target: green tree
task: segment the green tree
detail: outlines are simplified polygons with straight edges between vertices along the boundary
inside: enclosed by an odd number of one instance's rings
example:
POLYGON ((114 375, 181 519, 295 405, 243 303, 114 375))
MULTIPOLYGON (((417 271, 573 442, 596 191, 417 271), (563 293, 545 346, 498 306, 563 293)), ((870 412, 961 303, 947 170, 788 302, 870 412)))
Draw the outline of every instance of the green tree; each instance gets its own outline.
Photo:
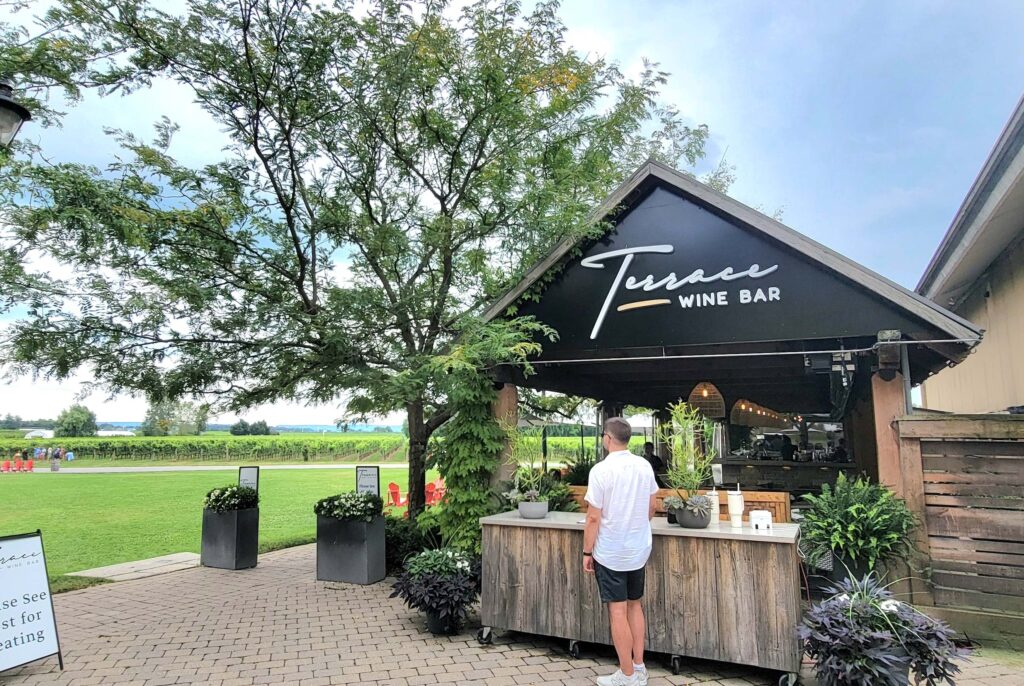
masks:
POLYGON ((206 428, 209 409, 207 405, 190 403, 183 401, 165 400, 150 404, 144 421, 140 429, 145 436, 191 435, 199 435, 206 428))
MULTIPOLYGON (((454 17, 445 2, 378 0, 358 15, 347 1, 324 5, 298 0, 194 0, 180 16, 161 10, 147 0, 58 0, 42 21, 41 50, 61 48, 59 87, 103 86, 107 92, 142 88, 158 77, 182 83, 231 140, 221 162, 194 169, 179 163, 168 152, 175 126, 162 120, 153 142, 115 131, 125 154, 104 170, 28 157, 9 160, 0 184, 0 247, 7 294, 2 304, 31 303, 0 353, 17 365, 61 378, 87 365, 110 390, 143 391, 153 402, 203 394, 224 409, 239 410, 282 399, 327 403, 348 395, 347 412, 354 420, 403 409, 408 427, 410 510, 422 510, 427 439, 452 416, 452 377, 437 373, 436 361, 458 340, 468 349, 519 360, 526 341, 553 335, 524 320, 479 325, 474 316, 559 240, 595 235, 586 217, 619 181, 650 155, 674 165, 694 165, 703 157, 707 127, 687 125, 678 111, 656 101, 667 76, 651 64, 637 80, 626 79, 614 63, 580 54, 567 45, 555 2, 542 2, 525 15, 515 0, 479 0, 454 17), (38 250, 88 276, 67 283, 32 272, 22 255, 38 250), (495 340, 511 347, 495 352, 495 340)), ((722 163, 707 179, 722 188, 731 179, 731 168, 722 163)))
POLYGON ((19 429, 22 425, 22 421, 20 416, 14 415, 7 413, 0 422, 0 429, 19 429))
POLYGON ((270 429, 265 420, 259 420, 249 425, 249 431, 250 435, 270 435, 271 433, 270 429))
POLYGON ((54 429, 56 437, 76 437, 95 436, 97 431, 96 418, 95 414, 84 405, 76 404, 62 411, 58 416, 54 429))
POLYGON ((230 435, 250 435, 251 432, 249 423, 245 419, 241 419, 230 427, 230 435))

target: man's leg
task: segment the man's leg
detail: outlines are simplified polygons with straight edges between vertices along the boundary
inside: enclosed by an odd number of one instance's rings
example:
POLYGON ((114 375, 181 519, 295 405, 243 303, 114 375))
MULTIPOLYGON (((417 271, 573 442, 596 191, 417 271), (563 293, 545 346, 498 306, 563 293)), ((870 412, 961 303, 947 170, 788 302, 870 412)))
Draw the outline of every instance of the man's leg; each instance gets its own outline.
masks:
POLYGON ((612 638, 619 662, 621 670, 626 677, 633 675, 633 658, 634 634, 631 630, 627 609, 628 602, 608 602, 608 608, 612 638))
POLYGON ((641 600, 629 600, 627 603, 627 616, 628 622, 631 632, 631 649, 633 662, 640 665, 644 664, 645 633, 646 631, 645 619, 641 600))

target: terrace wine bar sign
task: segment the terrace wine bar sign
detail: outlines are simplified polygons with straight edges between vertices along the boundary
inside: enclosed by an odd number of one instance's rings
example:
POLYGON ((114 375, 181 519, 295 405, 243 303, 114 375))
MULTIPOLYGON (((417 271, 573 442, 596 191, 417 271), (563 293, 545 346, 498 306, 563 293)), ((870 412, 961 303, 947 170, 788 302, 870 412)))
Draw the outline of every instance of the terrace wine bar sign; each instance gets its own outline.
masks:
POLYGON ((0 538, 0 672, 57 654, 62 670, 63 664, 49 584, 41 533, 37 532, 0 538))
POLYGON ((921 324, 838 268, 843 260, 820 247, 811 255, 812 243, 793 232, 793 245, 784 242, 781 228, 778 237, 660 186, 620 210, 614 223, 605 234, 580 246, 580 255, 569 259, 516 306, 518 316, 531 316, 558 331, 557 341, 543 340, 541 360, 599 357, 612 350, 637 352, 641 349, 845 337, 875 338, 880 327, 924 334, 921 324))
MULTIPOLYGON (((610 251, 584 258, 580 263, 583 268, 604 269, 607 264, 619 263, 619 267, 611 283, 590 335, 591 340, 597 338, 609 309, 620 290, 669 295, 688 286, 717 283, 724 285, 743 279, 755 280, 771 275, 779 269, 777 264, 765 267, 755 263, 740 271, 730 266, 710 274, 700 267, 681 277, 672 272, 660 278, 648 273, 642 280, 629 273, 634 257, 639 254, 672 254, 675 250, 674 245, 651 245, 610 251)), ((781 300, 781 289, 775 285, 765 288, 740 288, 731 299, 729 290, 721 288, 708 292, 693 292, 676 295, 679 306, 683 309, 707 307, 726 307, 733 303, 744 304, 763 302, 775 302, 781 300)), ((620 305, 615 309, 620 312, 672 304, 673 299, 665 297, 643 297, 620 305)))

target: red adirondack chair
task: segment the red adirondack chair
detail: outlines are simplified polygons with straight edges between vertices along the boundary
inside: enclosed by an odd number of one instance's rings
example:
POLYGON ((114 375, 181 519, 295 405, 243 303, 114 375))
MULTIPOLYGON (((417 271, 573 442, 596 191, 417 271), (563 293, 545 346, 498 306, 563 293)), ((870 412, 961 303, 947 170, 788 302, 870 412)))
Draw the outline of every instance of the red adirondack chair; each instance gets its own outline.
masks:
POLYGON ((0 472, 10 472, 11 470, 11 461, 9 460, 5 460, 0 467, 0 472))
POLYGON ((29 472, 33 472, 34 470, 34 460, 32 459, 28 459, 25 464, 24 471, 29 472))
POLYGON ((407 505, 407 499, 401 498, 400 487, 395 482, 390 482, 388 486, 389 496, 389 501, 388 506, 399 507, 407 505))
POLYGON ((16 472, 21 472, 24 464, 22 460, 17 458, 14 462, 13 471, 16 472))
POLYGON ((425 489, 425 505, 430 506, 436 504, 435 496, 436 490, 435 484, 432 482, 426 484, 425 489))

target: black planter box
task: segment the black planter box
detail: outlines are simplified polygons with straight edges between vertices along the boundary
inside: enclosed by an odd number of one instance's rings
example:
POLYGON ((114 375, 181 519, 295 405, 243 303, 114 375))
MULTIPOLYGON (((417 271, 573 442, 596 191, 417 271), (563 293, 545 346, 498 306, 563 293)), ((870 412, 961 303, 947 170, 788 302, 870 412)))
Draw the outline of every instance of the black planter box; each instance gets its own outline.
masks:
POLYGON ((255 567, 257 563, 259 520, 259 508, 244 509, 219 513, 204 508, 202 526, 201 565, 208 567, 237 570, 255 567))
POLYGON ((339 520, 335 518, 317 515, 317 579, 367 585, 382 581, 385 577, 385 525, 383 516, 377 517, 371 522, 339 520))

